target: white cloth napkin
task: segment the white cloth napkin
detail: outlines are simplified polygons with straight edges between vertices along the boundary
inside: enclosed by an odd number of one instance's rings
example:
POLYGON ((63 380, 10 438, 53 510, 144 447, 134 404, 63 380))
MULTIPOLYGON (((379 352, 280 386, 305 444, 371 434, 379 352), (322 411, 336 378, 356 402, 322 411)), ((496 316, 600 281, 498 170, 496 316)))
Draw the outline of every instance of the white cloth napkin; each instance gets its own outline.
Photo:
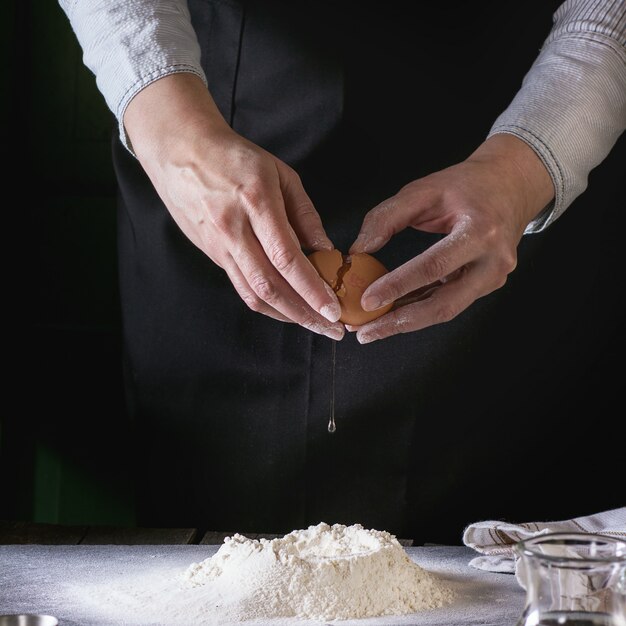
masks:
POLYGON ((481 554, 470 561, 469 565, 477 569, 495 572, 516 573, 516 556, 513 547, 518 541, 553 532, 580 532, 616 536, 626 540, 626 507, 622 507, 568 520, 545 522, 530 522, 515 524, 499 521, 482 521, 471 524, 464 530, 463 543, 481 554))

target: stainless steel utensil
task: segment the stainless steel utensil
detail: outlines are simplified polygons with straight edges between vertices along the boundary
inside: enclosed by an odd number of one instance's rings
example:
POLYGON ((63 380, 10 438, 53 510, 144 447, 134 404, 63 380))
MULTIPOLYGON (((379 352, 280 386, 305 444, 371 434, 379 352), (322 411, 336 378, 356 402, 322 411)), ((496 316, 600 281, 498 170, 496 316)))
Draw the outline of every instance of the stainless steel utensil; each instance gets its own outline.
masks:
POLYGON ((14 614, 10 615, 0 615, 0 626, 58 626, 59 623, 57 618, 49 615, 33 614, 14 614))

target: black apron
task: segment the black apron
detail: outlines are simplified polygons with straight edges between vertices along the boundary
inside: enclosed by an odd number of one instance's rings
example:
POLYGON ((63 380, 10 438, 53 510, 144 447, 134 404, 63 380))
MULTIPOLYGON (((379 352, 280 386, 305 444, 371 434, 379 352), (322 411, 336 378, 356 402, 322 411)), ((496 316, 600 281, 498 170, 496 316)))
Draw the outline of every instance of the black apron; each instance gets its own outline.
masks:
MULTIPOLYGON (((327 433, 331 384, 331 341, 292 324, 284 324, 248 310, 222 272, 179 231, 139 165, 116 140, 113 155, 120 186, 119 247, 128 400, 137 429, 138 500, 141 524, 246 532, 285 532, 319 522, 359 523, 420 541, 458 543, 465 523, 489 517, 523 520, 570 512, 566 507, 556 508, 553 487, 542 480, 556 468, 551 452, 556 441, 569 442, 554 406, 560 396, 558 374, 573 357, 571 348, 555 349, 555 338, 566 325, 568 279, 554 286, 564 267, 545 251, 559 245, 559 232, 524 239, 519 267, 507 285, 446 324, 362 346, 350 334, 336 346, 336 434, 327 433), (532 462, 526 462, 521 433, 540 422, 543 435, 532 437, 532 462), (519 491, 532 486, 533 498, 520 501, 519 491)), ((507 38, 497 34, 498 20, 517 21, 495 2, 474 9, 473 23, 484 23, 484 32, 468 27, 469 11, 449 16, 443 8, 423 10, 423 24, 413 25, 398 11, 349 7, 340 12, 330 3, 250 3, 192 0, 189 5, 211 91, 222 113, 235 130, 290 164, 299 172, 334 244, 347 251, 367 211, 406 183, 461 159, 483 140, 491 122, 505 106, 537 51, 534 45, 499 92, 487 67, 507 38)), ((408 231, 400 234, 376 256, 392 269, 431 245, 438 236, 408 231)), ((549 27, 545 11, 534 35, 539 43, 549 27)))

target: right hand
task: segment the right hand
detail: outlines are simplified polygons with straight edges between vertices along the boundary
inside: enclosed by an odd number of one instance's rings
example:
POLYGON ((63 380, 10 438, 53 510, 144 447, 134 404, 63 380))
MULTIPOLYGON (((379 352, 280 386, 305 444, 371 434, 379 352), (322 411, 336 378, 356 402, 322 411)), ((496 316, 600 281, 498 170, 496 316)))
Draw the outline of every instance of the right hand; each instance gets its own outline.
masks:
POLYGON ((333 248, 319 217, 296 172, 279 159, 235 133, 223 119, 201 80, 191 73, 169 75, 154 82, 136 95, 126 109, 124 124, 136 155, 178 226, 192 242, 226 272, 235 288, 248 307, 278 320, 297 323, 310 330, 339 341, 346 331, 339 320, 340 306, 336 296, 306 258, 301 248, 316 250, 333 248))

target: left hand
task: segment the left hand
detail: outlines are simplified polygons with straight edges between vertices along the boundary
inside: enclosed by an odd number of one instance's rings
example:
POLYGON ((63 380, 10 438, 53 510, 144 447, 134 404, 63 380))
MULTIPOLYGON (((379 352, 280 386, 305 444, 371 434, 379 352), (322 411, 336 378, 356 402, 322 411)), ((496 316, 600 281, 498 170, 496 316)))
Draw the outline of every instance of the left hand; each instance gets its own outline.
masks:
POLYGON ((376 320, 359 327, 347 326, 348 330, 357 331, 357 340, 363 344, 401 333, 411 332, 451 320, 479 298, 503 286, 517 264, 517 247, 527 225, 554 197, 554 188, 547 170, 533 150, 521 140, 511 135, 501 134, 491 137, 463 162, 407 184, 396 195, 377 206, 366 215, 358 237, 350 249, 350 253, 365 252, 372 253, 383 247, 393 235, 408 227, 427 232, 446 234, 444 238, 419 255, 374 282, 364 293, 361 302, 364 309, 372 310, 396 301, 394 309, 376 320))

